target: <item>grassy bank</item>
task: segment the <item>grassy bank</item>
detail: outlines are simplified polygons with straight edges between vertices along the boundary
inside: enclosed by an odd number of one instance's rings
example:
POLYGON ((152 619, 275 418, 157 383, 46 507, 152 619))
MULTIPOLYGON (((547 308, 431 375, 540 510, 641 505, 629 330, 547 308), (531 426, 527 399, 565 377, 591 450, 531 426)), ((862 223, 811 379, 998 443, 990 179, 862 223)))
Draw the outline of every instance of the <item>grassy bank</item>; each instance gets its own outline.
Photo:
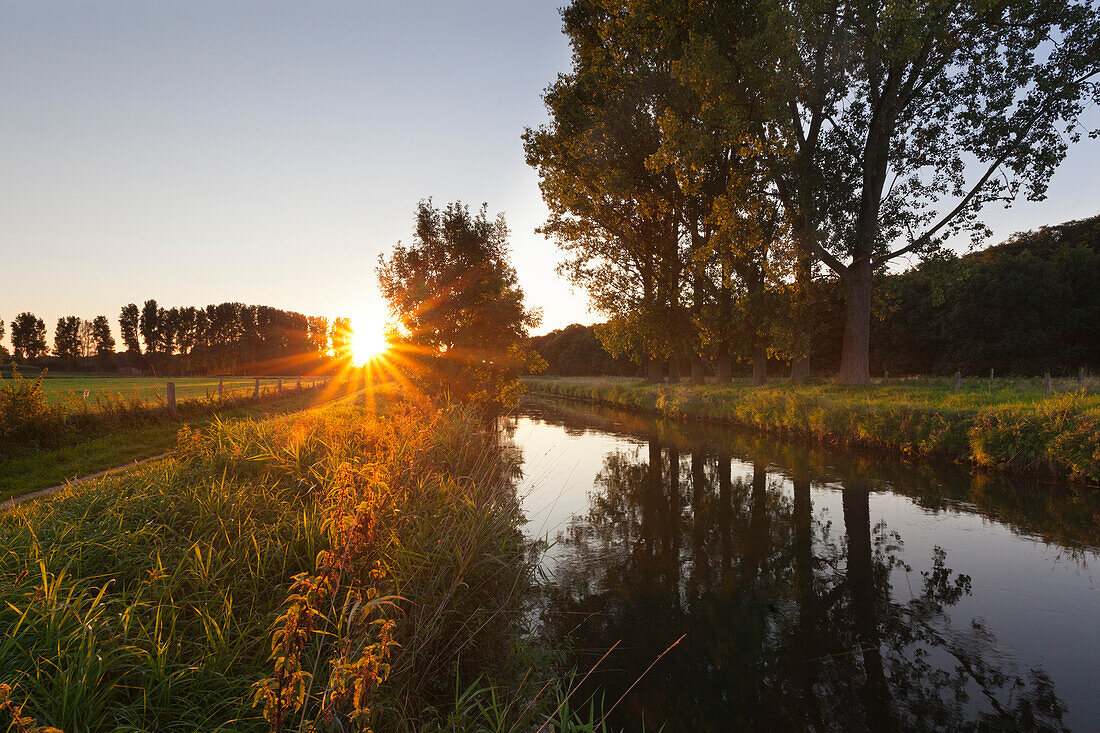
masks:
POLYGON ((744 382, 725 385, 649 385, 636 380, 614 380, 594 378, 532 378, 525 380, 529 391, 594 401, 661 414, 671 418, 712 420, 785 434, 807 437, 840 446, 858 446, 894 451, 910 457, 927 457, 969 462, 982 467, 1053 476, 1081 483, 1100 484, 1100 394, 1086 385, 1076 391, 1047 395, 1037 383, 974 380, 956 392, 949 380, 907 380, 861 388, 829 384, 796 386, 779 384, 756 388, 744 382))
MULTIPOLYGON (((24 504, 0 515, 0 723, 14 713, 71 732, 92 730, 525 730, 548 719, 563 699, 547 653, 523 638, 523 603, 533 570, 519 529, 520 515, 508 459, 474 414, 458 409, 426 411, 382 395, 373 409, 343 405, 265 421, 243 420, 216 424, 202 432, 183 432, 172 457, 122 475, 67 489, 50 500, 24 504)), ((587 729, 562 720, 568 705, 556 714, 556 730, 587 729)))

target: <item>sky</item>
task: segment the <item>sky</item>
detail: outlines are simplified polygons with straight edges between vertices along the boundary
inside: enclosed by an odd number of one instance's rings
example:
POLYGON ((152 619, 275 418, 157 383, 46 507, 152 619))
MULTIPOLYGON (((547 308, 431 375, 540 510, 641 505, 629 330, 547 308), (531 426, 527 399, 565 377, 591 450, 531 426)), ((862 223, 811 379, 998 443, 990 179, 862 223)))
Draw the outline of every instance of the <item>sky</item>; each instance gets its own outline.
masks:
MULTIPOLYGON (((411 239, 415 206, 426 196, 441 204, 457 199, 507 215, 513 258, 529 303, 544 310, 543 331, 600 318, 555 270, 560 257, 555 245, 533 231, 547 216, 534 173, 524 162, 520 134, 546 119, 540 93, 571 61, 557 9, 565 0, 427 1, 143 0, 116 1, 0 0, 0 319, 7 322, 26 309, 43 318, 51 335, 58 316, 117 316, 122 305, 154 298, 167 307, 238 301, 381 324, 386 309, 377 295, 374 266, 396 241, 411 239)), ((1043 202, 990 209, 985 216, 997 242, 1013 232, 1100 213, 1093 179, 1100 164, 1100 141, 1088 140, 1072 149, 1043 202)))

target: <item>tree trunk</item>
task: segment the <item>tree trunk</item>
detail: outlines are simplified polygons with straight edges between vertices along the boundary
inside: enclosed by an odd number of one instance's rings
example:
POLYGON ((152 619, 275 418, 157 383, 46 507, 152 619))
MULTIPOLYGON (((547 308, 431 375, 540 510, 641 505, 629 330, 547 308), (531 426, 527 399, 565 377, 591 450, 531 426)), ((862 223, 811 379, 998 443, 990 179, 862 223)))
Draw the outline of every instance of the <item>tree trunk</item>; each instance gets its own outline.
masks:
POLYGON ((719 383, 728 383, 732 381, 732 360, 730 354, 730 346, 728 342, 723 342, 719 348, 717 363, 717 377, 716 381, 719 383))
POLYGON ((868 725, 870 729, 883 731, 893 729, 890 713, 889 693, 882 659, 875 600, 879 590, 875 584, 875 579, 869 507, 869 491, 865 485, 844 485, 842 493, 842 509, 848 543, 847 582, 850 593, 855 631, 862 659, 865 677, 863 693, 868 725))
POLYGON ((765 465, 756 460, 753 464, 753 472, 751 488, 751 505, 748 532, 745 539, 743 558, 745 578, 754 578, 767 552, 770 532, 767 510, 767 475, 765 465))
POLYGON ((804 384, 808 382, 810 371, 810 361, 808 356, 800 356, 792 359, 791 366, 791 384, 804 384))
MULTIPOLYGON (((812 257, 806 247, 799 251, 796 263, 795 294, 795 313, 800 322, 800 328, 806 340, 801 344, 795 344, 796 352, 791 361, 791 384, 803 384, 808 381, 810 370, 809 355, 812 349, 813 335, 809 327, 810 308, 810 291, 812 280, 812 257)), ((803 227, 797 235, 805 238, 805 232, 803 227)))
POLYGON ((732 550, 731 522, 732 518, 731 496, 732 480, 731 461, 729 453, 720 451, 717 456, 719 492, 718 501, 718 527, 722 560, 721 567, 723 577, 731 564, 732 550))
POLYGON ((651 384, 655 384, 663 382, 663 372, 661 362, 650 358, 647 361, 646 367, 647 373, 647 382, 651 384))
POLYGON ((697 603, 699 596, 711 589, 710 562, 707 552, 707 533, 709 518, 705 513, 703 508, 706 494, 707 483, 705 473, 705 456, 697 447, 692 450, 691 464, 692 480, 692 497, 691 501, 692 519, 692 558, 694 567, 687 587, 694 590, 692 600, 697 603))
POLYGON ((668 367, 669 383, 674 384, 679 384, 681 379, 680 362, 679 358, 675 356, 669 357, 668 367))
POLYGON ((841 366, 839 378, 842 383, 850 385, 864 385, 870 383, 869 366, 869 339, 872 290, 871 265, 869 260, 863 259, 852 264, 848 269, 843 279, 846 305, 845 326, 843 341, 841 366))
POLYGON ((762 342, 754 345, 752 354, 753 364, 753 386, 759 386, 767 384, 767 354, 765 345, 762 342))
POLYGON ((691 357, 691 367, 690 380, 693 385, 702 385, 706 383, 705 374, 705 366, 702 357, 696 354, 691 357))
MULTIPOLYGON (((681 573, 680 551, 681 541, 680 518, 682 514, 681 496, 679 479, 680 461, 679 449, 671 446, 668 448, 669 470, 670 468, 668 502, 663 529, 666 540, 664 544, 664 566, 667 572, 665 581, 668 588, 679 588, 681 573)), ((675 593, 675 602, 679 602, 679 593, 675 593)))

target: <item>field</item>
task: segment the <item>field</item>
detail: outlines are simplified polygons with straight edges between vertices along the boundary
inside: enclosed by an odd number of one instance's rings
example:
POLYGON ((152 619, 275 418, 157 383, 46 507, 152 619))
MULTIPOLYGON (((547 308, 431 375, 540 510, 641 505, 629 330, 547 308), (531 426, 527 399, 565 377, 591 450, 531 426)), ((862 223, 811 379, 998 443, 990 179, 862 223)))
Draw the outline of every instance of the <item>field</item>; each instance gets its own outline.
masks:
POLYGON ((220 421, 200 432, 184 431, 172 456, 120 475, 67 488, 49 500, 32 501, 0 514, 0 722, 17 713, 28 720, 20 729, 245 731, 338 729, 413 730, 533 730, 546 721, 554 731, 598 730, 574 724, 550 653, 528 640, 521 608, 534 571, 519 529, 520 515, 508 457, 475 413, 459 408, 423 410, 382 389, 371 406, 341 404, 277 419, 220 421))
MULTIPOLYGON (((138 400, 151 404, 164 403, 166 399, 166 383, 172 381, 175 385, 177 399, 195 398, 218 394, 219 381, 218 377, 125 377, 78 375, 63 374, 56 376, 48 375, 43 381, 43 388, 49 402, 64 404, 72 400, 86 400, 93 404, 99 399, 107 397, 121 397, 128 400, 138 400), (85 390, 89 393, 87 398, 83 397, 85 390)), ((249 396, 253 394, 255 383, 254 378, 224 377, 224 396, 249 396)), ((274 392, 277 387, 277 378, 265 377, 260 382, 261 392, 274 392)), ((296 386, 296 377, 284 377, 283 390, 296 386)), ((303 386, 310 386, 313 378, 303 378, 303 386)), ((10 378, 9 374, 0 374, 0 378, 10 378)), ((33 379, 34 375, 26 375, 24 379, 33 379)))
POLYGON ((207 425, 217 419, 225 420, 247 417, 255 418, 306 409, 317 402, 318 395, 308 390, 301 393, 293 393, 239 406, 227 407, 215 413, 193 417, 188 421, 167 419, 125 426, 115 426, 98 434, 80 436, 80 440, 52 448, 0 451, 0 500, 61 484, 69 480, 163 453, 175 446, 178 430, 187 423, 196 428, 207 425))
POLYGON ((657 413, 673 418, 711 420, 779 433, 802 436, 838 445, 883 449, 914 457, 937 457, 989 468, 1058 477, 1081 483, 1100 484, 1100 394, 1094 381, 1056 380, 1054 394, 1047 394, 1043 380, 965 380, 957 392, 951 379, 909 379, 863 387, 848 387, 832 383, 804 385, 773 384, 756 388, 746 381, 723 385, 650 385, 636 379, 538 377, 524 380, 530 391, 599 402, 657 413))
MULTIPOLYGON (((0 500, 60 484, 69 480, 164 452, 175 443, 176 434, 184 425, 203 426, 217 420, 263 416, 307 409, 351 393, 367 385, 360 381, 333 381, 311 388, 312 380, 303 382, 303 390, 295 389, 296 382, 284 383, 284 391, 278 394, 270 384, 256 399, 251 388, 226 393, 224 400, 218 400, 216 390, 199 392, 202 380, 193 380, 190 393, 177 394, 178 411, 171 413, 154 399, 112 398, 109 391, 87 399, 69 397, 60 401, 49 399, 50 392, 23 391, 18 385, 34 385, 30 381, 17 382, 9 379, 0 384, 0 478, 0 500)), ((153 380, 133 381, 136 389, 154 390, 153 380)), ((44 388, 53 382, 74 384, 72 379, 44 380, 44 388)))

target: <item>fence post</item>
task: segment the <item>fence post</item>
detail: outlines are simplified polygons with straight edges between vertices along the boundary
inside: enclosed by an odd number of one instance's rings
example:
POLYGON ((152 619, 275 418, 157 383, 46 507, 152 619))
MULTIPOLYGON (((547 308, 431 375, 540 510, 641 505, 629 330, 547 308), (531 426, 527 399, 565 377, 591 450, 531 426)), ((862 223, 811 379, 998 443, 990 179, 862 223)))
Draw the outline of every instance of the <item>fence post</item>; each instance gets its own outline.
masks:
POLYGON ((255 378, 254 391, 254 397, 257 398, 260 396, 260 377, 255 378))
POLYGON ((883 381, 884 383, 889 381, 889 370, 885 370, 884 373, 883 377, 883 381))
POLYGON ((224 398, 224 377, 219 377, 219 381, 218 394, 220 400, 224 398))
POLYGON ((962 383, 961 372, 957 370, 955 373, 955 379, 954 390, 958 392, 961 388, 962 383))
POLYGON ((297 391, 301 391, 302 389, 302 380, 301 375, 297 375, 296 387, 297 391))
POLYGON ((282 384, 283 380, 280 376, 277 380, 277 393, 281 393, 282 391, 282 384))
POLYGON ((175 415, 177 411, 176 396, 175 386, 174 382, 167 382, 166 385, 168 408, 171 414, 175 415))
POLYGON ((1045 381, 1046 391, 1048 394, 1053 393, 1053 387, 1052 380, 1050 372, 1045 373, 1045 381))

